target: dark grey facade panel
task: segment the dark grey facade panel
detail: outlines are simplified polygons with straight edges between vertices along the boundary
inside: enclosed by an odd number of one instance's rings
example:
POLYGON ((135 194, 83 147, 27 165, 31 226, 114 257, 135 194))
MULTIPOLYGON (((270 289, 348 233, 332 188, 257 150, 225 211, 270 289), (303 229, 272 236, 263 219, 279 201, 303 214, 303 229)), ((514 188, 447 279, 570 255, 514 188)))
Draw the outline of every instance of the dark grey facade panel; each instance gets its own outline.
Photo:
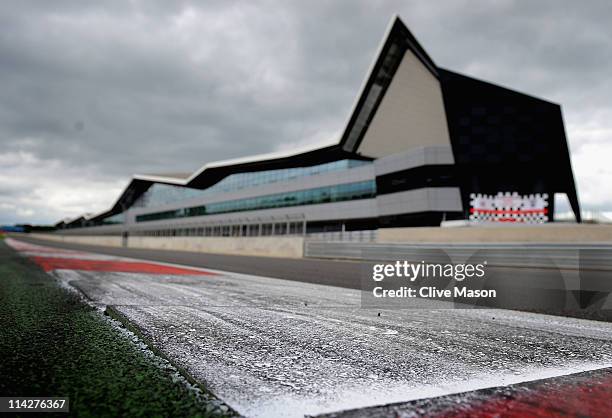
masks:
POLYGON ((560 106, 537 98, 446 70, 440 69, 440 79, 457 174, 460 180, 464 205, 469 203, 469 193, 492 193, 514 191, 524 194, 537 193, 549 193, 551 205, 555 191, 567 194, 576 217, 580 222, 580 212, 560 106))

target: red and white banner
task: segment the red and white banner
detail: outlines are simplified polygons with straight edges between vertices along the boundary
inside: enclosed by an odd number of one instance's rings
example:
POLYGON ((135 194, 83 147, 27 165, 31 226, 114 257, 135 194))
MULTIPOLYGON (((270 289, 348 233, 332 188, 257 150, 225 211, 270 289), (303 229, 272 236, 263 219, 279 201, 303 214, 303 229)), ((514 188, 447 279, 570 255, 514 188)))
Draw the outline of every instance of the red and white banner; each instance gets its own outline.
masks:
POLYGON ((470 217, 470 221, 481 222, 506 222, 529 223, 544 223, 549 220, 548 213, 548 194, 538 194, 520 195, 516 192, 498 192, 497 195, 477 194, 471 194, 470 217))

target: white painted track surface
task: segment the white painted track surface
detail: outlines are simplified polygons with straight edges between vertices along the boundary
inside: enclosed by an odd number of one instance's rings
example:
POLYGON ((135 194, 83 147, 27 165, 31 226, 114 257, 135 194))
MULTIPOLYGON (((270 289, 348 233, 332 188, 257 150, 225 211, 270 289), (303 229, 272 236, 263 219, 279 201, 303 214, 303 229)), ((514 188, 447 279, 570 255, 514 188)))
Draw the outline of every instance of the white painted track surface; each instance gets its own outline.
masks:
POLYGON ((385 311, 361 309, 359 292, 348 289, 220 272, 217 276, 179 276, 89 271, 55 270, 55 276, 79 289, 94 303, 113 307, 139 328, 157 348, 239 412, 254 417, 290 417, 422 398, 612 366, 612 324, 511 311, 430 309, 385 311))

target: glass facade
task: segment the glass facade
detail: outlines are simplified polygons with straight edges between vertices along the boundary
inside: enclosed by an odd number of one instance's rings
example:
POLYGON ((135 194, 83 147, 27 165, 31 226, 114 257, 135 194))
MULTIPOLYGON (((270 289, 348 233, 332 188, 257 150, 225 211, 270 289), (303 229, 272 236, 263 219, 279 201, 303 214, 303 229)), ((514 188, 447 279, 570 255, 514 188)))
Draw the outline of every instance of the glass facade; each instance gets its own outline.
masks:
POLYGON ((372 198, 376 196, 376 185, 374 180, 342 184, 298 191, 281 193, 264 196, 226 201, 197 206, 140 215, 136 216, 136 222, 142 222, 208 215, 275 208, 335 202, 360 199, 372 198))
POLYGON ((134 207, 153 207, 184 200, 227 192, 240 190, 246 188, 267 184, 286 181, 330 172, 349 169, 373 163, 371 161, 355 160, 346 159, 309 167, 300 167, 257 172, 232 174, 216 184, 204 190, 194 189, 184 187, 160 184, 154 184, 135 202, 134 207))
POLYGON ((124 219, 125 219, 124 213, 120 213, 109 217, 105 218, 100 221, 99 222, 100 225, 107 225, 120 224, 124 223, 124 219))

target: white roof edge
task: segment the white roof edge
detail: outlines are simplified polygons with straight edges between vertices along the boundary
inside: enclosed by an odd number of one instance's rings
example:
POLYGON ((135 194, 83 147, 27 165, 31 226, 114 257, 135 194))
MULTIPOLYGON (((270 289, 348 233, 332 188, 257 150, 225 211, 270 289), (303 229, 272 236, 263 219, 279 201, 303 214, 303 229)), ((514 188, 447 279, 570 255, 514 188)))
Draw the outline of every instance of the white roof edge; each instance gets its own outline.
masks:
POLYGON ((166 183, 184 186, 187 184, 185 179, 180 179, 168 177, 149 175, 143 175, 135 174, 125 187, 122 192, 110 207, 109 209, 100 212, 93 217, 98 216, 110 211, 120 202, 121 198, 127 189, 130 185, 132 181, 137 180, 156 182, 166 183))
POLYGON ((297 155, 313 151, 338 144, 340 140, 335 140, 325 144, 307 145, 291 150, 284 150, 244 157, 217 161, 208 163, 203 166, 186 179, 186 184, 203 173, 207 169, 243 164, 291 157, 297 155))
POLYGON ((167 183, 179 185, 183 185, 187 184, 187 179, 182 179, 174 177, 168 177, 152 175, 141 174, 137 174, 132 176, 132 180, 142 180, 147 181, 167 183))
POLYGON ((79 216, 71 217, 64 218, 64 222, 67 224, 71 223, 81 218, 85 219, 85 215, 77 215, 79 216))

